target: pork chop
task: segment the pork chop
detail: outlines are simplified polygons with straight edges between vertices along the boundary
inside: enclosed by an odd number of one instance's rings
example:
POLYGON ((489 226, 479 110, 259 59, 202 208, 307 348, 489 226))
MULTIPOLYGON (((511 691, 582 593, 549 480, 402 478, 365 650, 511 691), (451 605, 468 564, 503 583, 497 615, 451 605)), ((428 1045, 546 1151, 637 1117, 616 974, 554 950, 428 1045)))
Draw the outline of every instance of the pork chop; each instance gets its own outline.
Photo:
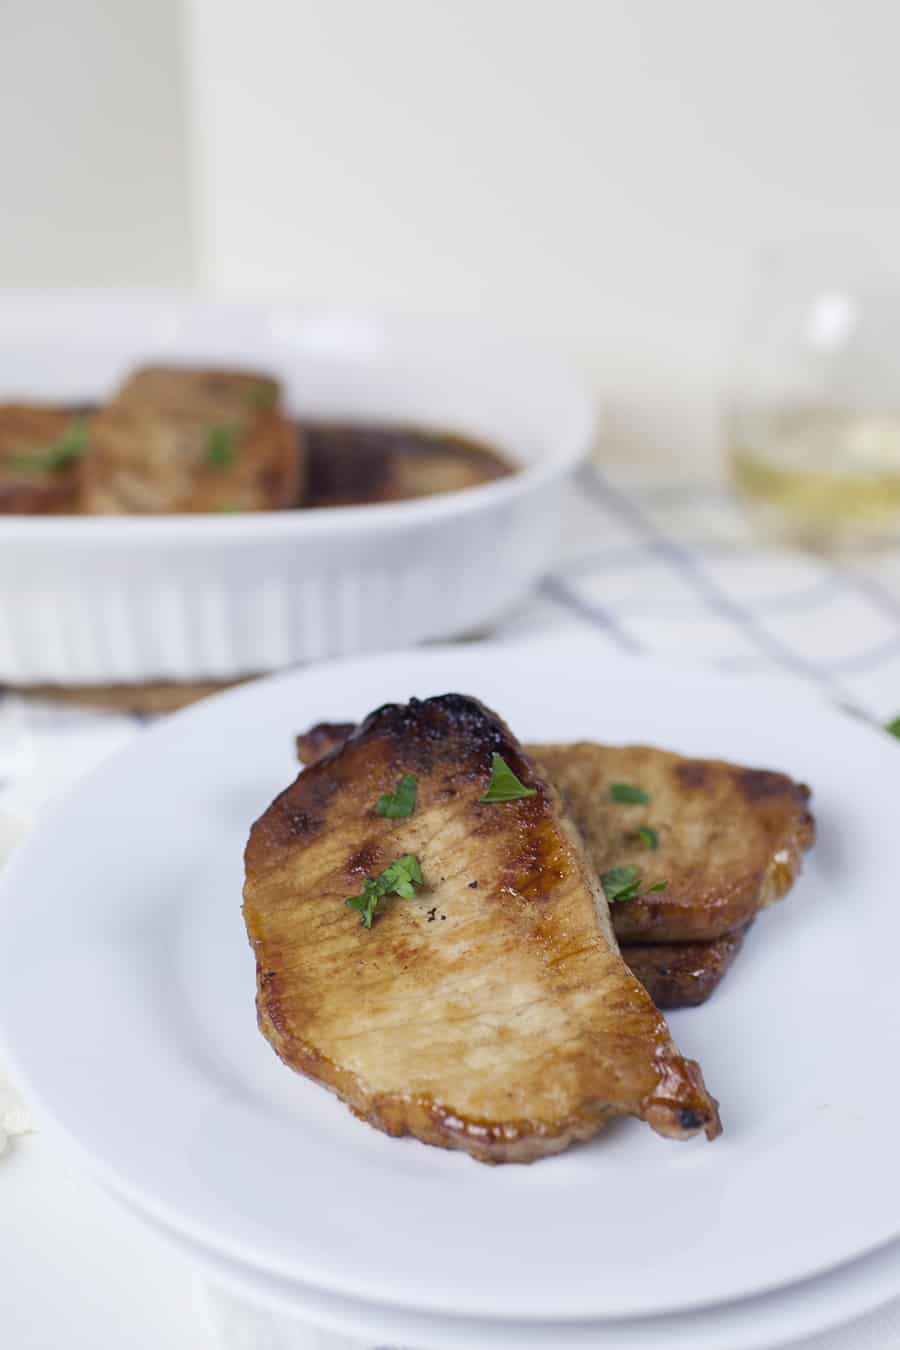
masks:
MULTIPOLYGON (((815 827, 809 808, 810 789, 782 774, 714 760, 691 759, 648 746, 612 746, 583 742, 565 745, 533 745, 526 748, 560 792, 601 876, 617 867, 637 865, 646 884, 666 880, 665 890, 627 899, 611 906, 617 940, 623 945, 708 941, 744 930, 758 911, 786 894, 800 872, 803 853, 814 843, 815 827), (634 790, 647 801, 614 801, 613 786, 634 790)), ((353 723, 320 723, 296 738, 300 761, 310 764, 352 734, 353 723)))
POLYGON ((302 773, 253 826, 247 847, 244 916, 257 960, 259 1026, 285 1062, 335 1090, 361 1118, 392 1135, 412 1134, 427 1143, 464 1150, 481 1161, 531 1161, 595 1134, 613 1115, 638 1115, 663 1135, 682 1139, 703 1129, 712 1138, 720 1131, 715 1101, 707 1094, 698 1066, 680 1057, 663 1018, 619 955, 597 875, 558 799, 499 718, 474 700, 454 694, 376 710, 345 743, 302 773), (360 922, 360 900, 402 864, 421 887, 381 899, 370 929, 360 922), (529 793, 510 800, 484 801, 498 755, 529 793), (415 778, 414 807, 395 819, 378 814, 382 803, 409 775, 415 778))
POLYGON ((571 745, 540 745, 530 750, 559 791, 584 839, 599 874, 624 864, 640 867, 643 894, 612 906, 616 935, 622 944, 709 941, 744 928, 759 911, 789 892, 801 868, 803 852, 814 843, 814 822, 808 807, 810 790, 783 774, 714 760, 691 759, 647 746, 608 747, 584 742, 571 745), (615 800, 613 784, 637 788, 648 800, 632 803, 615 800), (648 848, 640 832, 648 828, 655 832, 657 848, 648 848), (647 885, 665 879, 666 890, 647 894, 647 885))
POLYGON ((88 432, 84 420, 67 408, 37 404, 7 403, 0 405, 0 512, 12 514, 53 514, 77 511, 83 455, 87 447, 88 432))
POLYGON ((623 959, 647 990, 656 1006, 663 1010, 698 1006, 709 998, 730 969, 742 946, 745 929, 715 939, 695 942, 626 945, 621 948, 623 959))
POLYGON ((304 458, 303 440, 295 425, 279 410, 277 382, 254 372, 152 366, 134 373, 109 405, 96 414, 91 423, 92 452, 85 464, 83 506, 88 513, 235 512, 296 507, 301 496, 304 458))
POLYGON ((209 419, 234 420, 242 417, 248 409, 258 412, 276 408, 280 405, 281 390, 277 381, 263 372, 243 369, 206 367, 189 365, 142 366, 130 373, 115 394, 115 402, 121 405, 201 413, 209 419))

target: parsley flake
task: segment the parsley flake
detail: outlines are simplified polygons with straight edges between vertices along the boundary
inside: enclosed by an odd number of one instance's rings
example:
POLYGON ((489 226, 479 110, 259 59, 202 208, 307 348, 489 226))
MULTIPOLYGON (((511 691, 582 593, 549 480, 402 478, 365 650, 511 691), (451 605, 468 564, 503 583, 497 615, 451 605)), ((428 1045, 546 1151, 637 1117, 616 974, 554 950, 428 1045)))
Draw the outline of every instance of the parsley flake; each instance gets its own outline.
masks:
POLYGON ((210 427, 207 434, 206 447, 206 458, 209 465, 218 468, 224 468, 230 466, 233 462, 240 433, 237 427, 221 424, 210 427))
POLYGON ((638 837, 646 848, 653 850, 657 849, 659 845, 658 833, 655 828, 648 826, 642 826, 637 831, 638 837))
POLYGON ((900 739, 900 715, 886 724, 884 729, 890 734, 900 739))
POLYGON ((612 783, 609 787, 609 796, 612 801, 625 804, 647 804, 650 800, 649 796, 642 788, 626 783, 612 783))
POLYGON ((534 796, 538 791, 534 788, 528 788, 519 780, 500 755, 494 752, 491 759, 491 778, 485 795, 478 800, 482 803, 499 803, 534 796))
POLYGON ((394 792, 386 794, 379 798, 375 808, 376 814, 381 817, 390 818, 402 818, 409 817, 415 808, 417 792, 417 780, 414 774, 408 773, 401 777, 394 792))
POLYGON ((415 894, 415 886, 424 884, 420 865, 415 855, 401 855, 390 864, 375 878, 367 878, 362 893, 345 899, 345 905, 361 913, 361 924, 370 930, 379 900, 386 895, 395 894, 403 898, 412 898, 415 894))
POLYGON ((84 454, 88 445, 88 437, 87 424, 83 418, 78 418, 71 423, 58 441, 48 447, 21 452, 14 456, 12 462, 16 468, 47 470, 54 471, 64 469, 77 462, 84 454))
POLYGON ((610 904, 633 899, 640 898, 644 895, 665 890, 668 886, 668 881, 657 882, 641 891, 641 879, 639 869, 633 865, 622 865, 611 869, 601 876, 601 882, 607 900, 610 904))
POLYGON ((610 869, 601 876, 601 881, 607 900, 610 904, 636 897, 640 883, 640 876, 639 869, 632 865, 624 865, 610 869))

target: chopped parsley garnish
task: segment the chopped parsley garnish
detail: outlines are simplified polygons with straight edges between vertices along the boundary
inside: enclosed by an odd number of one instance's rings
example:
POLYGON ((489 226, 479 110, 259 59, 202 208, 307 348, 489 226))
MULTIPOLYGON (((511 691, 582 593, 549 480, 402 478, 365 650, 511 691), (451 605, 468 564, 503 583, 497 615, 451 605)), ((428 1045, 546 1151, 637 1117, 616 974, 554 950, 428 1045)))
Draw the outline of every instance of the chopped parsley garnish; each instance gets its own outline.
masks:
POLYGON ((642 826, 637 830, 638 837, 646 848, 653 850, 658 849, 658 834, 657 830, 649 826, 642 826))
POLYGON ((415 886, 424 884, 420 865, 415 855, 402 855, 389 864, 375 879, 367 878, 361 894, 347 898, 344 903, 361 914, 361 924, 370 930, 379 900, 385 895, 394 894, 408 899, 415 895, 415 886))
POLYGON ((900 739, 900 715, 885 725, 885 730, 890 734, 900 739))
POLYGON ((608 902, 613 903, 632 898, 638 893, 640 882, 640 876, 639 869, 632 865, 625 865, 610 869, 601 876, 601 882, 608 902))
POLYGON ((609 789, 609 795, 611 800, 618 803, 631 804, 647 804, 650 800, 649 795, 640 787, 626 783, 611 783, 609 789))
POLYGON ((536 788, 528 788, 519 780, 500 755, 494 752, 491 759, 491 778, 486 793, 479 801, 483 803, 492 803, 505 802, 534 796, 537 792, 536 788))
POLYGON ((240 433, 239 428, 222 424, 210 427, 207 434, 206 451, 207 463, 214 467, 221 468, 230 466, 233 462, 240 433))
POLYGON ((660 881, 641 891, 641 878, 639 869, 633 865, 622 865, 611 869, 601 876, 601 882, 607 900, 610 904, 642 897, 644 895, 665 890, 669 881, 660 881))
POLYGON ((415 808, 417 791, 417 780, 414 774, 408 773, 401 777, 394 792, 386 794, 379 798, 375 810, 378 816, 389 818, 404 818, 410 816, 415 808))
POLYGON ((77 462, 84 454, 88 445, 88 434, 87 425, 83 417, 72 422, 57 442, 47 447, 18 453, 12 459, 13 465, 18 468, 48 470, 61 470, 77 462))

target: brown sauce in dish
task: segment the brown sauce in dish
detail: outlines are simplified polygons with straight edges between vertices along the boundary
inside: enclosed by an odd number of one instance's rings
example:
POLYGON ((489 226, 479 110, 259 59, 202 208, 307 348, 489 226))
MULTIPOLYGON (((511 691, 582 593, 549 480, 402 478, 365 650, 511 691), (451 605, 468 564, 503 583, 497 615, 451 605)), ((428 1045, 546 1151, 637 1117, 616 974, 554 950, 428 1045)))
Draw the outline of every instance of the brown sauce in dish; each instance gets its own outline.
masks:
POLYGON ((307 489, 303 507, 316 508, 403 500, 457 490, 493 480, 513 472, 513 467, 496 451, 482 443, 461 436, 408 427, 346 422, 310 422, 299 424, 307 447, 307 489))
POLYGON ((92 418, 97 417, 98 445, 104 410, 96 405, 42 409, 0 404, 0 513, 127 514, 177 510, 198 513, 219 510, 261 509, 311 509, 403 501, 470 488, 512 474, 516 467, 489 445, 458 435, 406 426, 336 421, 283 421, 284 442, 275 483, 272 463, 261 461, 259 444, 243 444, 225 480, 205 466, 191 479, 191 491, 174 505, 166 491, 174 474, 164 465, 150 474, 154 438, 147 432, 148 473, 143 474, 141 438, 144 423, 138 415, 136 425, 108 466, 91 441, 92 418), (74 420, 85 422, 88 442, 82 459, 65 469, 19 471, 14 458, 21 438, 24 451, 29 449, 19 424, 30 419, 24 430, 39 441, 52 439, 43 423, 49 417, 67 425, 74 420), (122 465, 114 462, 127 455, 141 504, 135 505, 126 493, 113 491, 110 503, 100 502, 104 492, 122 477, 122 465), (261 500, 245 501, 238 487, 249 472, 261 490, 261 500), (201 491, 207 478, 220 492, 222 503, 201 491), (285 467, 296 455, 297 473, 285 467), (159 489, 147 501, 148 485, 159 489), (11 465, 2 462, 5 449, 11 465))

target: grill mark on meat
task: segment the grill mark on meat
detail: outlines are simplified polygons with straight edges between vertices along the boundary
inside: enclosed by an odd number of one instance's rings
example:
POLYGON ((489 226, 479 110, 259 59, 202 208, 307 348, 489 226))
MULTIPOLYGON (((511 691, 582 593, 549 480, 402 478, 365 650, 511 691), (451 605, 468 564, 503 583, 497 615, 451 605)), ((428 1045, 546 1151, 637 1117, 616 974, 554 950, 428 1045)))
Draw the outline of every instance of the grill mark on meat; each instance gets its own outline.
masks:
MULTIPOLYGON (((518 820, 514 824, 517 834, 517 843, 507 864, 501 867, 498 880, 500 889, 533 901, 546 899, 557 884, 569 875, 570 867, 568 854, 553 820, 549 794, 544 790, 539 790, 539 795, 503 805, 517 807, 518 820)), ((498 813, 494 804, 484 804, 495 829, 503 828, 506 812, 498 813)))
MULTIPOLYGON (((738 789, 749 802, 759 802, 772 798, 782 798, 785 792, 785 779, 783 775, 764 770, 745 769, 737 771, 735 775, 735 783, 738 789)), ((802 784, 794 783, 793 788, 798 802, 807 802, 810 796, 810 789, 802 784)))
POLYGON ((702 761, 694 760, 685 760, 673 766, 674 773, 682 787, 690 789, 701 789, 707 785, 710 773, 709 766, 702 761))
POLYGON ((350 856, 346 865, 348 873, 366 876, 372 876, 381 871, 379 864, 382 854, 382 848, 374 841, 368 841, 350 856))

